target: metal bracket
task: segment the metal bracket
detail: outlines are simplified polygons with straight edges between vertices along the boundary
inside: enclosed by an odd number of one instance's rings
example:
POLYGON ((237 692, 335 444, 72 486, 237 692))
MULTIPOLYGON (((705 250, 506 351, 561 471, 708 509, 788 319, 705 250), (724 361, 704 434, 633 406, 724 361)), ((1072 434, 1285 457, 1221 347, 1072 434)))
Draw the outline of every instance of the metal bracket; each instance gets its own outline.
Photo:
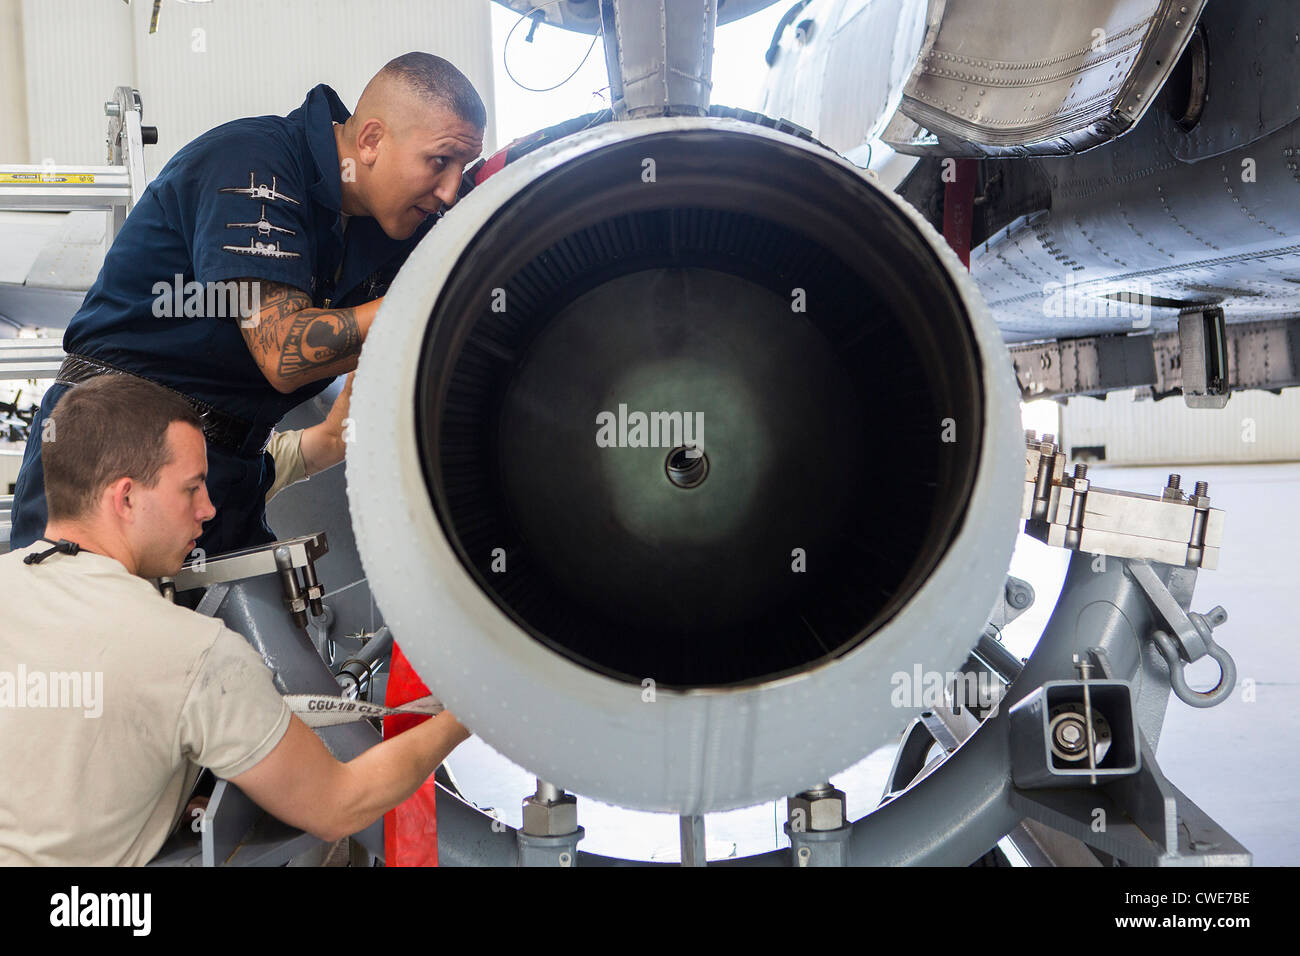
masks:
POLYGON ((326 534, 319 532, 313 534, 228 553, 210 559, 200 558, 187 563, 175 576, 157 579, 159 588, 164 594, 237 581, 263 575, 275 573, 279 575, 284 589, 284 598, 297 626, 306 628, 308 608, 316 616, 322 615, 324 590, 316 575, 315 562, 329 550, 326 534), (300 584, 296 571, 302 568, 302 580, 300 584))
POLYGON ((1163 776, 1144 737, 1140 737, 1141 769, 1133 775, 1099 788, 1027 791, 1012 788, 1011 803, 1028 818, 1036 820, 1132 866, 1250 866, 1251 854, 1163 776))
POLYGON ((577 865, 578 859, 577 844, 585 834, 585 829, 580 826, 573 833, 553 836, 537 836, 528 834, 521 830, 516 833, 519 851, 518 864, 523 867, 572 867, 577 865))
POLYGON ((1156 561, 1173 566, 1216 568, 1223 534, 1223 510, 1210 508, 1207 483, 1198 481, 1194 495, 1184 497, 1171 476, 1171 487, 1161 497, 1090 486, 1086 465, 1076 465, 1073 477, 1064 475, 1065 460, 1050 434, 1038 440, 1031 433, 1026 436, 1026 462, 1022 509, 1026 533, 1052 546, 1121 558, 1156 561))
POLYGON ((1036 597, 1034 589, 1029 582, 1014 576, 1008 575, 1002 591, 989 618, 989 624, 998 629, 1004 628, 1032 606, 1036 597))
POLYGON ((845 867, 850 865, 849 852, 849 844, 852 832, 852 825, 847 823, 841 827, 834 830, 822 831, 794 831, 787 822, 784 829, 791 841, 791 865, 795 867, 845 867))
POLYGON ((788 821, 783 828, 791 843, 790 864, 795 867, 841 867, 849 865, 849 844, 852 828, 847 816, 846 793, 826 782, 794 795, 787 802, 788 821))
POLYGON ((330 549, 324 532, 297 537, 203 559, 197 559, 186 563, 175 576, 159 580, 173 582, 178 592, 220 583, 227 583, 276 572, 280 569, 276 564, 275 551, 281 548, 288 550, 291 567, 300 568, 322 557, 330 549))
POLYGON ((1140 752, 1131 685, 1127 681, 1091 680, 1086 675, 1079 681, 1048 681, 1012 707, 1010 732, 1012 773, 1016 786, 1027 789, 1079 786, 1085 776, 1090 784, 1131 775, 1140 769, 1140 752), (1074 730, 1074 736, 1064 743, 1066 730, 1074 730), (1082 755, 1088 758, 1086 763, 1079 762, 1082 755))
POLYGON ((578 858, 577 844, 585 834, 585 830, 577 824, 577 809, 575 796, 548 782, 538 779, 536 792, 523 800, 523 826, 517 833, 520 866, 576 866, 578 858))
POLYGON ((1178 329, 1182 377, 1182 389, 1186 405, 1191 408, 1225 408, 1229 395, 1229 366, 1224 312, 1221 308, 1213 307, 1197 312, 1180 314, 1178 329))

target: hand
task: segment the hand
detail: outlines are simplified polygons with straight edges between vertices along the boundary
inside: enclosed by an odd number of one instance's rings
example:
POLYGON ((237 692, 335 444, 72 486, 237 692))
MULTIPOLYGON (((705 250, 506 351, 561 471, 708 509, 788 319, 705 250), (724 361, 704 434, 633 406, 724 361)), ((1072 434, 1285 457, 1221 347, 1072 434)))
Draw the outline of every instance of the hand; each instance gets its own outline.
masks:
POLYGON ((308 476, 317 474, 343 460, 346 452, 345 432, 348 419, 353 382, 356 373, 349 373, 344 387, 334 402, 324 422, 303 430, 300 447, 308 476))
POLYGON ((331 407, 328 419, 339 422, 339 429, 342 430, 342 423, 348 416, 353 385, 355 377, 355 372, 350 372, 347 377, 345 385, 331 407))

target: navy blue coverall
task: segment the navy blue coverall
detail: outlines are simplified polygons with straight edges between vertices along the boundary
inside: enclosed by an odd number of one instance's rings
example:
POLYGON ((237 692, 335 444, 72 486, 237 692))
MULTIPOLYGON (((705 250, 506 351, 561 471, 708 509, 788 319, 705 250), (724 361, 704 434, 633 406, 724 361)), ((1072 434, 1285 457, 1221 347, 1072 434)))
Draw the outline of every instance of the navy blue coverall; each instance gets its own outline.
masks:
MULTIPOLYGON (((351 217, 345 236, 341 219, 341 171, 332 124, 350 116, 334 90, 321 84, 290 115, 245 118, 211 129, 178 152, 145 190, 107 254, 101 272, 65 332, 64 351, 146 378, 218 410, 239 426, 219 434, 207 429, 208 491, 217 513, 197 543, 209 556, 275 540, 265 518, 264 497, 274 478, 273 460, 264 450, 271 429, 288 410, 323 391, 331 380, 314 381, 287 395, 276 392, 259 369, 242 336, 239 313, 225 306, 208 315, 208 296, 193 297, 194 289, 245 277, 286 284, 311 294, 314 307, 353 307, 385 294, 393 276, 434 221, 428 219, 409 240, 391 240, 372 217, 351 217)), ((47 518, 41 460, 43 423, 70 385, 57 383, 47 391, 33 426, 13 499, 11 547, 22 548, 42 536, 47 518)))

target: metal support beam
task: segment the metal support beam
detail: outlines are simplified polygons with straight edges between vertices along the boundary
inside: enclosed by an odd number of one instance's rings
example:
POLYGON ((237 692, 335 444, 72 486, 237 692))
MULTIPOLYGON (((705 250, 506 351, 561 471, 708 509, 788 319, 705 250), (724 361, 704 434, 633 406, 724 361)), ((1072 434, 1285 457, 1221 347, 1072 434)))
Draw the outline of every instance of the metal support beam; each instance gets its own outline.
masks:
POLYGON ((705 829, 704 815, 692 815, 679 817, 681 856, 680 861, 682 866, 691 867, 702 867, 707 865, 705 829))
MULTIPOLYGON (((209 592, 199 606, 200 613, 208 613, 242 635, 263 658, 274 663, 274 684, 281 694, 311 693, 337 696, 338 682, 312 645, 284 612, 279 582, 264 574, 229 585, 218 585, 209 592)), ((211 834, 204 833, 204 864, 277 865, 319 843, 314 837, 270 819, 235 788, 219 783, 205 816, 211 834)), ((381 740, 379 731, 365 720, 313 730, 340 761, 349 761, 381 740)), ((384 853, 382 819, 354 836, 377 857, 384 853)))
POLYGON ((1190 407, 1221 407, 1231 391, 1247 389, 1278 389, 1300 385, 1300 319, 1292 318, 1221 325, 1211 318, 1206 332, 1206 312, 1181 316, 1179 332, 1132 335, 1096 336, 1014 345, 1009 348, 1024 401, 1085 395, 1102 396, 1113 390, 1148 387, 1158 399, 1182 391, 1190 407), (1212 344, 1208 359, 1205 350, 1212 344))
POLYGON ((1101 787, 1051 791, 1013 791, 1012 803, 1026 815, 1132 866, 1197 866, 1250 865, 1251 854, 1163 776, 1147 743, 1142 741, 1142 768, 1132 776, 1101 787))

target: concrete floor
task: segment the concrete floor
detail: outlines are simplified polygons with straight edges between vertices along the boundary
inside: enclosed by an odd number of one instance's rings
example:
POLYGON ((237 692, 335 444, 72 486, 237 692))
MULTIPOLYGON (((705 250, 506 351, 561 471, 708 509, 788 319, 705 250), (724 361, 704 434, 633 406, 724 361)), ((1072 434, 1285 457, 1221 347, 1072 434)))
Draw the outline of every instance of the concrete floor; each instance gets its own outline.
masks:
MULTIPOLYGON (((1225 511, 1225 540, 1219 569, 1200 574, 1192 609, 1200 611, 1222 604, 1230 615, 1215 637, 1235 658, 1239 675, 1239 690, 1219 707, 1197 711, 1172 697, 1157 755, 1166 776, 1253 853, 1256 865, 1300 865, 1300 765, 1285 758, 1288 742, 1300 739, 1300 718, 1292 698, 1300 684, 1300 615, 1290 602, 1300 590, 1300 575, 1287 556, 1300 528, 1300 463, 1180 467, 1184 488, 1201 479, 1209 482, 1213 505, 1225 511), (1243 690, 1253 680, 1254 700, 1243 690)), ((677 860, 679 851, 677 817, 629 811, 582 799, 578 815, 586 831, 583 850, 638 859, 677 860)), ((463 789, 479 806, 496 808, 501 819, 514 826, 521 825, 520 799, 533 789, 534 778, 474 737, 455 752, 448 763, 463 789)), ((1068 553, 1020 536, 1010 571, 1035 585, 1036 604, 1003 632, 1004 641, 1017 656, 1029 656, 1052 610, 1065 573, 1068 553)), ((780 829, 786 815, 783 801, 706 817, 709 859, 756 853, 789 844, 780 829)), ((876 751, 832 780, 848 795, 850 817, 857 818, 877 805, 893 758, 893 746, 876 751)), ((1097 486, 1158 494, 1169 468, 1117 468, 1095 465, 1088 475, 1097 486)), ((1218 676, 1208 660, 1187 670, 1193 687, 1209 687, 1218 676)))
MULTIPOLYGON (((1218 604, 1227 609, 1229 620, 1215 632, 1215 641, 1230 652, 1238 668, 1238 690, 1215 709, 1196 710, 1172 698, 1156 757, 1170 780, 1254 854, 1256 866, 1300 865, 1300 764, 1285 755, 1300 736, 1300 718, 1295 696, 1300 689, 1300 611, 1293 602, 1300 596, 1300 566, 1291 561, 1291 550, 1300 532, 1300 463, 1265 464, 1179 467, 1185 488, 1198 480, 1208 481, 1213 506, 1225 511, 1224 543, 1219 569, 1200 573, 1192 609, 1203 612, 1218 604)), ((1153 493, 1162 487, 1169 468, 1093 468, 1088 473, 1096 485, 1153 493)), ((1188 680, 1194 688, 1209 688, 1217 678, 1217 667, 1207 660, 1188 667, 1188 680)))

